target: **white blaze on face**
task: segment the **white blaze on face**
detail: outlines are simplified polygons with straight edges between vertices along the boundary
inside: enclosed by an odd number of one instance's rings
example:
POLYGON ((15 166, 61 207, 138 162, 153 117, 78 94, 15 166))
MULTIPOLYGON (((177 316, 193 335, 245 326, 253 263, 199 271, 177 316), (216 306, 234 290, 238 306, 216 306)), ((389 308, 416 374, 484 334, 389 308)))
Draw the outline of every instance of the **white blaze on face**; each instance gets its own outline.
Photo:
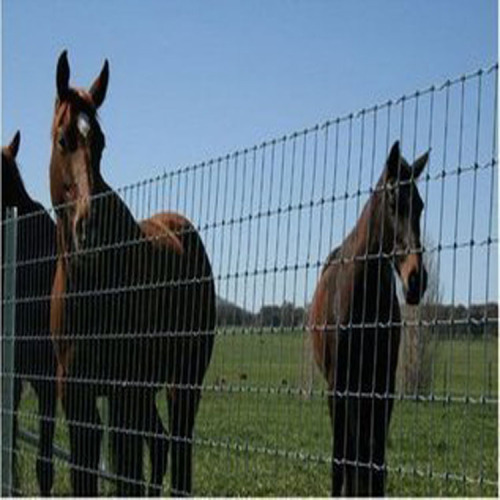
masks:
POLYGON ((90 130, 90 122, 89 118, 85 113, 81 112, 78 116, 77 121, 77 127, 82 136, 86 139, 90 130))

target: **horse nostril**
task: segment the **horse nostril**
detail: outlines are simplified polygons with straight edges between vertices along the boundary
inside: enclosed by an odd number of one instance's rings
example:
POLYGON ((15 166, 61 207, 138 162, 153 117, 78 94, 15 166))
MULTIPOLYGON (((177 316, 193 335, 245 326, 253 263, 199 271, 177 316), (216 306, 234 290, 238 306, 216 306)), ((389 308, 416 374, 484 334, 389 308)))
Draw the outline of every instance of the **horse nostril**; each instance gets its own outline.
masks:
POLYGON ((410 275, 408 279, 408 286, 409 290, 413 293, 417 293, 421 296, 425 292, 427 285, 427 273, 425 269, 421 269, 420 271, 413 271, 410 275))
POLYGON ((416 291, 418 288, 418 273, 416 272, 412 272, 409 277, 408 284, 409 289, 413 291, 416 291))

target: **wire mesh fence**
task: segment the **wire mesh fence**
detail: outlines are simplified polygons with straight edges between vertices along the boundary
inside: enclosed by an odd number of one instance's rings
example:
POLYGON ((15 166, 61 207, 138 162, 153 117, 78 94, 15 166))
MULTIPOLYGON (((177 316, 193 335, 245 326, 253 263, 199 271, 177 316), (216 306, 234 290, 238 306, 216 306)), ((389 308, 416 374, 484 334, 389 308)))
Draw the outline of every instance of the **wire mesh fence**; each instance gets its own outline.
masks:
POLYGON ((55 226, 39 208, 3 220, 3 354, 13 339, 15 367, 2 364, 3 392, 12 384, 13 406, 2 404, 3 428, 14 417, 12 449, 2 434, 2 457, 13 455, 17 463, 11 487, 26 496, 47 488, 59 496, 72 492, 79 471, 99 478, 99 494, 129 491, 126 485, 154 486, 159 474, 163 492, 193 492, 198 495, 328 495, 332 487, 332 465, 359 489, 367 470, 371 489, 380 473, 387 473, 386 492, 391 495, 497 495, 498 317, 497 65, 213 160, 93 196, 85 240, 68 227, 64 253, 56 250, 55 226), (387 177, 396 139, 400 145, 395 178, 387 177), (331 397, 344 420, 330 421, 327 401, 331 397), (386 442, 385 459, 379 460, 373 436, 386 442), (182 444, 193 445, 193 485, 189 486, 189 451, 182 444), (421 175, 409 173, 429 150, 421 175), (342 450, 332 453, 334 429, 342 450), (5 261, 17 241, 16 262, 5 261), (7 276, 9 269, 15 271, 15 294, 7 276), (46 442, 54 431, 55 457, 46 442), (40 452, 26 431, 39 435, 40 452), (56 390, 66 403, 55 408, 56 390), (30 382, 20 398, 20 381, 30 382), (15 314, 12 329, 4 320, 15 314), (170 446, 170 458, 168 471, 165 457, 170 446), (191 223, 171 213, 185 214, 191 223), (17 239, 7 233, 15 226, 17 239), (386 425, 387 436, 376 433, 386 425), (71 479, 69 461, 77 474, 71 479), (380 313, 383 303, 391 314, 380 313))

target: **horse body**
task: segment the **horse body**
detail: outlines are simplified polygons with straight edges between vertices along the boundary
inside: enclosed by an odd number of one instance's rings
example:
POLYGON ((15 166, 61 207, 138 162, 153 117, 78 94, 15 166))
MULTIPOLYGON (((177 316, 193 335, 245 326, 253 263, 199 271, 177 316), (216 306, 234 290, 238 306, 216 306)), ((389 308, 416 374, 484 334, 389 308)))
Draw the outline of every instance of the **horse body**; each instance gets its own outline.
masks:
MULTIPOLYGON (((152 481, 160 489, 168 450, 162 423, 157 415, 154 400, 156 392, 167 383, 167 395, 170 408, 169 425, 172 436, 172 488, 178 494, 191 491, 190 461, 192 433, 203 377, 208 367, 214 342, 215 314, 215 294, 210 265, 199 236, 187 220, 176 214, 160 214, 138 225, 114 192, 97 202, 96 216, 110 216, 106 233, 115 235, 116 240, 98 240, 88 255, 75 257, 84 261, 72 266, 66 277, 63 337, 58 351, 65 362, 64 372, 68 381, 64 399, 68 419, 82 420, 81 407, 94 410, 85 417, 96 427, 88 430, 90 442, 99 442, 96 430, 100 423, 95 407, 96 396, 107 396, 110 401, 110 425, 121 430, 112 434, 116 453, 123 457, 117 464, 117 474, 125 479, 119 486, 119 492, 141 494, 142 462, 139 451, 142 435, 148 438, 153 463, 162 460, 152 481), (114 223, 128 229, 121 233, 114 223), (126 478, 136 481, 136 486, 127 483, 126 478), (162 451, 154 450, 153 446, 162 447, 162 451), (89 381, 79 385, 78 380, 89 381)), ((85 431, 74 429, 74 449, 80 450, 86 444, 85 431)), ((90 470, 95 469, 97 455, 85 465, 90 470)))
MULTIPOLYGON (((113 239, 102 238, 96 241, 80 255, 75 255, 76 265, 59 258, 59 265, 65 271, 64 323, 54 331, 60 357, 68 359, 74 373, 76 360, 91 355, 94 363, 82 368, 86 376, 92 378, 95 384, 103 386, 99 391, 105 394, 112 389, 107 381, 113 381, 156 384, 170 380, 183 379, 181 372, 189 369, 174 359, 168 363, 164 362, 171 348, 183 350, 183 346, 189 344, 191 349, 196 349, 196 343, 214 340, 204 332, 213 332, 215 325, 214 306, 198 309, 199 304, 214 304, 214 291, 210 264, 199 236, 189 221, 178 214, 169 213, 159 214, 138 224, 115 193, 93 202, 97 219, 102 208, 102 215, 109 218, 110 224, 105 226, 105 233, 114 235, 113 239), (73 356, 65 353, 74 350, 73 356)), ((206 367, 199 366, 203 373, 206 367)))
MULTIPOLYGON (((13 444, 15 465, 17 431, 18 427, 17 415, 21 398, 23 380, 29 382, 38 397, 38 411, 40 420, 39 445, 37 461, 37 478, 41 495, 49 495, 52 487, 54 474, 52 461, 56 403, 56 359, 51 340, 49 324, 50 316, 50 294, 55 267, 54 260, 56 246, 55 239, 55 224, 42 205, 31 198, 25 189, 15 161, 18 145, 13 152, 12 145, 2 149, 2 221, 6 220, 6 209, 9 205, 17 208, 16 295, 15 326, 14 428, 13 444)), ((16 468, 14 464, 14 484, 18 483, 16 468)), ((6 227, 2 224, 2 239, 6 227)))
POLYGON ((339 495, 344 471, 349 474, 347 493, 354 494, 369 491, 374 495, 383 495, 383 479, 372 481, 382 489, 372 489, 368 483, 369 470, 371 462, 381 469, 373 475, 383 474, 385 438, 392 408, 392 398, 385 401, 373 400, 372 394, 393 394, 400 335, 400 311, 395 289, 395 282, 391 265, 388 259, 361 261, 366 254, 361 243, 354 240, 359 236, 355 233, 345 243, 333 252, 324 267, 312 302, 311 323, 315 325, 311 330, 316 362, 327 379, 329 392, 329 407, 332 419, 335 444, 335 453, 333 457, 333 491, 339 495), (370 446, 366 445, 374 438, 381 442, 370 454, 370 446), (359 469, 343 465, 357 460, 363 465, 359 469), (374 427, 379 431, 372 437, 374 427), (372 404, 379 407, 374 411, 372 404), (377 449, 379 456, 374 456, 377 449))
POLYGON ((53 129, 53 152, 51 162, 51 190, 53 205, 68 204, 58 209, 58 267, 53 289, 52 328, 60 365, 59 374, 64 382, 63 402, 69 427, 73 462, 72 483, 75 494, 97 495, 97 470, 101 433, 96 398, 102 395, 108 397, 111 431, 110 435, 118 481, 118 494, 143 495, 142 474, 142 443, 145 438, 150 448, 153 493, 159 493, 166 466, 169 441, 155 405, 155 393, 166 384, 169 409, 169 425, 172 454, 172 493, 179 495, 191 493, 191 456, 194 422, 201 394, 201 384, 210 360, 214 341, 215 317, 215 291, 211 267, 200 236, 188 220, 179 214, 161 213, 141 223, 137 222, 124 202, 106 183, 100 173, 100 160, 104 139, 95 117, 95 109, 105 97, 100 86, 107 78, 107 63, 91 93, 66 88, 69 72, 65 52, 58 63, 58 101, 53 129), (90 123, 88 135, 80 125, 82 112, 90 123))
MULTIPOLYGON (((396 242, 406 243, 408 249, 420 249, 419 232, 415 227, 409 231, 406 222, 417 223, 420 215, 416 191, 409 196, 400 188, 395 200, 392 193, 386 194, 386 184, 394 180, 388 173, 391 161, 401 165, 404 159, 399 157, 399 145, 392 159, 392 154, 375 191, 367 202, 355 227, 340 246, 331 252, 322 270, 311 305, 309 324, 315 360, 327 381, 329 392, 328 401, 333 433, 332 472, 332 493, 340 496, 344 482, 347 495, 363 495, 382 496, 385 491, 385 451, 387 434, 391 416, 400 338, 401 313, 396 293, 394 269, 400 274, 410 303, 420 299, 426 287, 426 273, 419 253, 395 256, 399 247, 396 242), (394 205, 405 223, 401 224, 397 217, 390 217, 394 205), (414 205, 412 218, 411 209, 407 213, 405 204, 414 205)), ((426 156, 419 160, 425 165, 426 156)), ((410 184, 411 175, 404 179, 410 184)))

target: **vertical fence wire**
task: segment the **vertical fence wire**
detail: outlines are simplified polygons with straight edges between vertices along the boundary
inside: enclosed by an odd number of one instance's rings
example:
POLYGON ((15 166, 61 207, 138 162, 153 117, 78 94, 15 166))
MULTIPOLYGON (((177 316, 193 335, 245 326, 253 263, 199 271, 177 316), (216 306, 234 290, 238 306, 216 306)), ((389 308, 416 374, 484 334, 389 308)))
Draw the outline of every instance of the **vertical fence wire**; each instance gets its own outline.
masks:
MULTIPOLYGON (((113 481, 123 485, 150 485, 162 442, 170 446, 169 469, 176 456, 180 464, 165 474, 162 491, 191 492, 185 476, 190 464, 182 444, 194 445, 193 492, 200 495, 234 495, 329 494, 332 466, 354 471, 356 489, 366 480, 374 488, 381 473, 387 473, 386 488, 389 495, 489 495, 498 493, 496 429, 497 419, 498 234, 497 141, 497 65, 489 68, 251 147, 119 189, 92 197, 100 236, 88 248, 71 249, 62 257, 86 263, 76 267, 61 298, 67 313, 64 333, 89 357, 68 380, 100 393, 96 413, 90 397, 80 400, 74 414, 93 417, 75 424, 91 437, 96 430, 103 433, 98 471, 101 493, 115 493, 113 481), (204 287, 202 242, 210 260, 216 293, 217 321, 212 355, 193 342, 212 335, 202 330, 206 306, 179 298, 204 287), (111 450, 119 438, 136 437, 146 461, 141 479, 116 469, 111 450), (419 179, 405 178, 403 159, 393 184, 386 179, 388 157, 397 139, 409 165, 430 149, 428 163, 419 179), (423 249, 422 264, 415 278, 423 288, 424 265, 428 272, 427 288, 418 306, 409 305, 405 266, 414 261, 423 249), (325 292, 324 301, 336 297, 318 325, 311 323, 321 280, 334 271, 339 277, 325 292), (332 451, 334 425, 329 416, 327 398, 345 407, 339 436, 343 435, 343 450, 332 451), (113 399, 98 391, 105 386, 130 395, 123 402, 125 433, 113 399), (318 369, 315 364, 331 357, 346 371, 329 372, 333 379, 344 378, 343 387, 325 380, 326 364, 318 369), (366 448, 366 438, 374 439, 385 425, 388 429, 385 461, 376 448, 366 448), (184 420, 196 414, 195 432, 191 435, 174 416, 177 410, 184 420), (159 212, 178 212, 192 223, 171 216, 166 223, 153 218, 159 212), (150 363, 162 360, 156 373, 134 361, 139 354, 150 363), (407 242, 418 224, 421 249, 407 242), (153 403, 171 438, 155 425, 153 403), (155 223, 166 224, 154 237, 143 228, 155 223), (171 317, 190 327, 182 331, 172 330, 171 317), (167 255, 156 250, 167 239, 173 250, 167 255), (330 345, 326 340, 334 331, 338 339, 330 345), (396 196, 393 220, 389 200, 396 196), (417 213, 418 199, 424 203, 423 214, 417 213), (190 397, 201 390, 200 403, 190 397)), ((9 265, 6 253, 3 266, 4 347, 8 330, 5 321, 10 303, 26 312, 26 330, 14 332, 25 348, 12 368, 3 362, 2 378, 27 382, 31 376, 55 384, 55 375, 44 371, 40 336, 29 319, 42 313, 31 305, 50 301, 52 290, 40 291, 37 274, 28 272, 12 303, 7 288, 9 265), (35 373, 25 367, 29 359, 37 359, 35 373)), ((70 494, 69 468, 60 449, 69 451, 68 425, 60 407, 56 419, 55 494, 70 494)), ((22 494, 37 494, 39 486, 36 472, 38 451, 19 438, 17 442, 22 494)), ((25 389, 20 405, 13 410, 22 432, 38 433, 37 397, 34 389, 25 389)), ((15 268, 19 273, 56 259, 56 251, 33 253, 37 243, 27 232, 31 253, 17 255, 15 268)), ((18 215, 19 228, 43 219, 39 212, 18 215)), ((83 444, 86 455, 93 453, 91 439, 83 444)), ((9 221, 2 221, 6 243, 9 221)), ((2 453, 11 447, 2 436, 2 453)))
POLYGON ((17 241, 17 208, 7 209, 3 237, 3 253, 5 261, 2 274, 3 282, 3 319, 2 342, 2 495, 11 496, 13 492, 13 469, 14 440, 13 436, 14 430, 13 420, 15 411, 14 402, 14 369, 15 333, 16 263, 17 241))

